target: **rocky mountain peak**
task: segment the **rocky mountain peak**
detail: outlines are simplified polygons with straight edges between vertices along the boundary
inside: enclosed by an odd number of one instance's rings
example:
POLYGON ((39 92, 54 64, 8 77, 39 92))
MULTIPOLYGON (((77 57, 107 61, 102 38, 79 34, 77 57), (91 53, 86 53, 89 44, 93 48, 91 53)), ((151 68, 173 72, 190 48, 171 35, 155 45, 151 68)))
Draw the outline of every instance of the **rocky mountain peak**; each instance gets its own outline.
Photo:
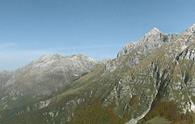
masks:
POLYGON ((131 42, 125 45, 121 51, 119 52, 117 56, 119 56, 127 54, 132 50, 135 48, 137 48, 141 46, 142 46, 147 49, 151 49, 153 48, 160 47, 162 43, 166 42, 168 41, 164 41, 168 39, 164 38, 167 36, 161 32, 158 28, 154 27, 153 28, 146 33, 145 33, 144 37, 139 40, 136 42, 131 42))
POLYGON ((44 55, 39 58, 31 63, 33 64, 31 65, 38 67, 45 67, 51 65, 56 62, 58 61, 62 61, 61 60, 65 59, 65 57, 59 54, 55 54, 51 55, 44 55))
POLYGON ((95 62, 95 60, 93 58, 80 54, 76 55, 73 55, 69 57, 71 58, 69 59, 77 61, 80 60, 85 60, 93 62, 95 62))
POLYGON ((167 42, 168 42, 168 40, 167 35, 163 33, 158 29, 154 27, 155 28, 153 28, 149 31, 146 33, 145 33, 144 37, 137 42, 139 45, 143 46, 147 49, 151 49, 159 47, 163 44, 167 42))
POLYGON ((53 65, 56 65, 57 66, 66 64, 70 63, 79 62, 94 62, 96 61, 91 58, 87 56, 81 55, 81 54, 69 56, 64 56, 60 54, 52 54, 50 55, 44 55, 36 60, 32 62, 32 66, 35 67, 40 67, 38 68, 45 67, 49 67, 53 65))
POLYGON ((161 32, 158 28, 154 27, 150 30, 150 31, 145 34, 145 36, 156 35, 161 33, 161 32))
POLYGON ((44 61, 55 60, 64 58, 64 56, 59 54, 52 54, 50 55, 44 55, 40 57, 37 61, 44 61))
POLYGON ((186 32, 190 33, 194 33, 195 31, 195 24, 193 24, 193 25, 186 29, 186 32))
POLYGON ((159 41, 160 38, 161 40, 163 33, 157 28, 155 27, 153 28, 146 33, 145 34, 143 38, 144 39, 142 39, 139 41, 143 43, 144 42, 148 42, 159 41))

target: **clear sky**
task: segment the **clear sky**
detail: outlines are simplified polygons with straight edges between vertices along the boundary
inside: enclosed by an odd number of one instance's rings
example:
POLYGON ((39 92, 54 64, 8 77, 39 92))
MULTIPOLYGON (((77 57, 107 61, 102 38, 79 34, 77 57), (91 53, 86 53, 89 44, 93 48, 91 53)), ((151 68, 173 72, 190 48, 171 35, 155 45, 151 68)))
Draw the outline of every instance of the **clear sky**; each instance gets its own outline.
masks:
POLYGON ((60 53, 66 55, 81 53, 100 59, 109 57, 110 58, 115 57, 117 53, 125 43, 138 39, 152 27, 157 27, 163 32, 171 33, 174 32, 181 32, 194 23, 195 23, 195 0, 0 0, 0 70, 17 68, 28 63, 34 59, 44 54, 60 53))

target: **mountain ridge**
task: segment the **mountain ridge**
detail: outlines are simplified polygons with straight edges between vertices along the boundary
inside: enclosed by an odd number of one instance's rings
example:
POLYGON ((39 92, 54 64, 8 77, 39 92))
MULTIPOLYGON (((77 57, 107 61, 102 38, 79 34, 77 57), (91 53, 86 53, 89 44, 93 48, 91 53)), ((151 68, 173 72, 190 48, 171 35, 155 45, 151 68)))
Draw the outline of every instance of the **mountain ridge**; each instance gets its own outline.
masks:
MULTIPOLYGON (((147 33, 136 43, 126 45, 118 54, 116 58, 102 63, 92 63, 93 67, 88 72, 71 82, 68 86, 53 94, 45 96, 33 95, 34 101, 27 102, 27 99, 23 96, 17 95, 8 99, 3 95, 0 101, 0 121, 4 124, 12 124, 13 122, 17 124, 35 123, 40 124, 48 124, 52 123, 63 124, 131 124, 148 124, 150 121, 153 124, 153 120, 165 120, 167 124, 193 124, 195 121, 195 113, 194 109, 195 103, 195 68, 194 64, 195 58, 195 34, 193 31, 193 26, 191 26, 189 31, 193 33, 168 34, 161 33, 158 29, 154 28, 147 33), (16 101, 21 98, 26 101, 23 107, 19 104, 10 105, 10 109, 7 109, 6 103, 16 101)), ((51 84, 58 82, 56 78, 51 84)), ((90 59, 86 66, 91 62, 90 59)), ((33 83, 37 82, 35 79, 33 83)), ((42 60, 48 60, 47 58, 42 60)), ((58 61, 57 64, 61 64, 58 61)), ((52 65, 51 63, 47 65, 52 65)), ((24 74, 29 74, 25 72, 24 74)), ((35 76, 36 78, 40 76, 35 76)))

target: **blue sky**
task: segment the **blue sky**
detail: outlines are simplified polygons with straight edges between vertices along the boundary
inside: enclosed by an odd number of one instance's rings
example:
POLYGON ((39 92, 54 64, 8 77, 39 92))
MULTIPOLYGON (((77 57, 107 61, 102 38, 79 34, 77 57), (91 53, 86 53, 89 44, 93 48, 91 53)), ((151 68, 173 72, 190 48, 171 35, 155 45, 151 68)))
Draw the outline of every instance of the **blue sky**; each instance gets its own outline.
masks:
POLYGON ((0 0, 0 70, 9 69, 14 69, 23 66, 38 57, 45 54, 60 53, 66 55, 81 53, 100 59, 110 57, 108 58, 113 58, 125 43, 139 39, 146 32, 153 27, 157 27, 163 32, 171 33, 176 32, 181 32, 194 23, 195 23, 195 0, 0 0))

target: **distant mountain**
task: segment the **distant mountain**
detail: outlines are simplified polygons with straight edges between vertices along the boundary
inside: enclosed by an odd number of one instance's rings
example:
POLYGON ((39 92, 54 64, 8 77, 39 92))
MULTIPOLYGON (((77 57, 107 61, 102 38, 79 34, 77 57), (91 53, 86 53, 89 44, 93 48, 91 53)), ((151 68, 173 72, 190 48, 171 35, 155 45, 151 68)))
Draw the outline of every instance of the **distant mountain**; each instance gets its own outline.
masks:
POLYGON ((73 81, 77 79, 83 75, 87 73, 92 69, 96 62, 90 58, 82 55, 76 55, 65 57, 61 55, 56 54, 54 55, 49 55, 43 56, 37 60, 34 61, 28 65, 23 68, 20 68, 11 74, 4 73, 5 77, 9 77, 7 81, 4 81, 4 87, 10 87, 14 86, 14 89, 11 91, 16 90, 23 92, 25 94, 27 94, 32 93, 38 95, 49 95, 55 91, 68 85, 73 81), (5 76, 8 75, 9 74, 9 76, 5 76))
POLYGON ((10 109, 14 109, 18 107, 23 106, 26 104, 33 103, 40 100, 44 98, 55 94, 56 93, 61 91, 67 87, 74 81, 78 79, 82 76, 90 72, 96 63, 95 61, 88 57, 81 55, 76 55, 65 57, 61 55, 56 54, 54 55, 49 55, 43 56, 37 60, 34 61, 28 65, 13 72, 4 72, 0 73, 0 90, 1 94, 0 99, 1 97, 0 104, 1 108, 0 109, 2 111, 10 109))
POLYGON ((3 124, 88 124, 175 124, 195 124, 195 33, 195 25, 193 25, 180 34, 170 34, 162 33, 159 29, 154 28, 148 32, 141 38, 137 41, 126 45, 119 52, 116 58, 102 63, 96 62, 85 56, 75 56, 65 57, 58 55, 44 56, 23 68, 19 69, 14 72, 5 72, 0 74, 1 91, 0 108, 0 122, 3 124))

